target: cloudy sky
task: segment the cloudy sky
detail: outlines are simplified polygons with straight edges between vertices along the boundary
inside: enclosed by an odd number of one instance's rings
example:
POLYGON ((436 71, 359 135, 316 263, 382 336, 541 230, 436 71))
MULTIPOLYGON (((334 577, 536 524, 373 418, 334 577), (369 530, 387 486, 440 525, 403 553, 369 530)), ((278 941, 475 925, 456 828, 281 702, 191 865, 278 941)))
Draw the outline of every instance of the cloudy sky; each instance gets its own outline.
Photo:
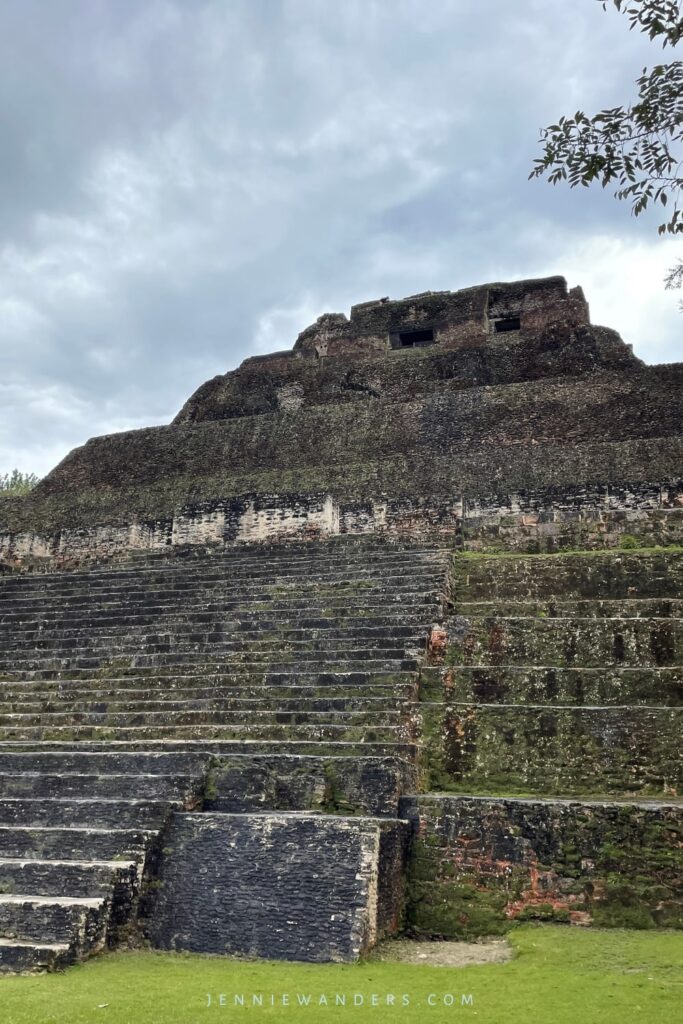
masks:
POLYGON ((75 445, 93 435, 168 421, 198 384, 255 353, 290 347, 299 331, 319 315, 368 299, 558 273, 585 287, 594 321, 616 327, 642 358, 655 363, 683 358, 676 294, 663 291, 662 279, 681 243, 657 237, 654 220, 632 220, 626 207, 599 190, 572 191, 527 179, 540 127, 577 108, 589 111, 627 101, 641 66, 661 60, 661 52, 594 0, 184 0, 0 0, 0 473, 15 467, 44 474, 75 445))

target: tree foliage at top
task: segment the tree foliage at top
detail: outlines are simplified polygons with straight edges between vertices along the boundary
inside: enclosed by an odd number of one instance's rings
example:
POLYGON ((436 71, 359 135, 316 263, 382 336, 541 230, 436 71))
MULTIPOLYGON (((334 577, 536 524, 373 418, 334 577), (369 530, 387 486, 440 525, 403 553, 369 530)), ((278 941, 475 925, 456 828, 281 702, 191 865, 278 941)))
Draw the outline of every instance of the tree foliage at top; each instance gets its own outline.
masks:
MULTIPOLYGON (((615 197, 630 201, 632 212, 636 217, 655 203, 668 208, 667 219, 659 225, 659 234, 683 232, 683 211, 678 207, 683 183, 680 148, 683 131, 683 62, 675 60, 644 69, 636 81, 638 99, 630 105, 604 109, 590 116, 579 110, 572 116, 564 116, 541 132, 542 156, 535 161, 529 178, 546 176, 552 184, 565 180, 572 188, 597 182, 604 187, 616 184, 615 197)), ((682 5, 674 0, 611 0, 614 7, 628 18, 631 29, 642 30, 652 41, 661 41, 663 47, 675 47, 683 36, 682 5)), ((598 0, 605 11, 610 4, 610 0, 598 0)))
POLYGON ((20 495, 25 494, 32 490, 40 480, 34 473, 23 473, 16 468, 10 473, 0 474, 0 496, 20 495))

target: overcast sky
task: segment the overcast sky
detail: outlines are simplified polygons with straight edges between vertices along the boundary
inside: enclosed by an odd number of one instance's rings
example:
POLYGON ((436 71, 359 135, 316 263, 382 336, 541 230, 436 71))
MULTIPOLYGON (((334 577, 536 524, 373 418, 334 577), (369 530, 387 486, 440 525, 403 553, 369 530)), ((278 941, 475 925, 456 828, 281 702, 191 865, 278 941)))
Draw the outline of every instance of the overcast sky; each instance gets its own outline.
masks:
POLYGON ((636 219, 607 192, 556 187, 527 179, 540 127, 579 107, 589 112, 628 100, 639 69, 662 59, 660 49, 628 30, 627 20, 593 0, 11 0, 0 0, 0 472, 16 467, 43 474, 89 436, 169 421, 197 385, 255 353, 291 347, 298 332, 324 311, 348 312, 351 304, 369 299, 559 273, 584 287, 595 322, 615 327, 648 363, 683 359, 676 294, 663 291, 663 274, 679 253, 679 243, 658 238, 653 220, 636 219))

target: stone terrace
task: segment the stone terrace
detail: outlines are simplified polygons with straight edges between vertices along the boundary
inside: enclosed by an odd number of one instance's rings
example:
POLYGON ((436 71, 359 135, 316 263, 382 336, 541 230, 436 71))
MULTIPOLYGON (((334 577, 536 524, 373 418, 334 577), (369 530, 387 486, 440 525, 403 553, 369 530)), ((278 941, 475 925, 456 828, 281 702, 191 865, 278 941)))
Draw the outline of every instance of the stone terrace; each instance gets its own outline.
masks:
POLYGON ((451 797, 421 796, 406 798, 401 811, 413 819, 419 832, 412 863, 411 925, 420 932, 463 936, 504 929, 506 920, 533 917, 647 927, 657 924, 683 927, 680 794, 683 774, 680 740, 683 709, 683 635, 682 612, 683 550, 579 552, 549 556, 456 554, 453 569, 449 643, 442 664, 423 669, 421 691, 431 789, 452 792, 451 797))

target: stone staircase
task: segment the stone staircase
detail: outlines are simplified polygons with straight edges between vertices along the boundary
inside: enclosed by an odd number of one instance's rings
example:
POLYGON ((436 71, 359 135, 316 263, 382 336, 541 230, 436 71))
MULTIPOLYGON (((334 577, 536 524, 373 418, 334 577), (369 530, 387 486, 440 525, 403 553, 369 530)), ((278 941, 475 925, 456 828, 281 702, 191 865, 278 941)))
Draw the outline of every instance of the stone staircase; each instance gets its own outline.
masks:
POLYGON ((201 753, 171 752, 83 751, 65 748, 21 750, 3 742, 0 753, 0 969, 14 971, 65 965, 119 941, 137 911, 145 874, 158 854, 157 842, 174 809, 191 809, 201 804, 203 778, 208 767, 208 756, 201 753))
MULTIPOLYGON (((390 842, 373 819, 396 819, 400 794, 413 787, 418 754, 417 673, 434 619, 439 618, 447 559, 437 548, 390 545, 368 541, 232 550, 206 556, 153 558, 119 566, 66 573, 8 575, 0 584, 0 971, 61 966, 120 941, 152 898, 165 834, 180 812, 203 811, 218 820, 289 813, 302 819, 283 824, 283 838, 302 828, 320 832, 320 813, 356 816, 349 826, 325 835, 325 844, 344 843, 364 867, 348 877, 366 879, 358 919, 348 925, 354 942, 336 934, 334 948, 342 958, 353 955, 376 927, 377 908, 370 866, 390 842)), ((391 917, 389 895, 379 916, 391 917)), ((314 862, 306 877, 319 877, 314 862)), ((261 835, 257 821, 248 835, 261 835)))

